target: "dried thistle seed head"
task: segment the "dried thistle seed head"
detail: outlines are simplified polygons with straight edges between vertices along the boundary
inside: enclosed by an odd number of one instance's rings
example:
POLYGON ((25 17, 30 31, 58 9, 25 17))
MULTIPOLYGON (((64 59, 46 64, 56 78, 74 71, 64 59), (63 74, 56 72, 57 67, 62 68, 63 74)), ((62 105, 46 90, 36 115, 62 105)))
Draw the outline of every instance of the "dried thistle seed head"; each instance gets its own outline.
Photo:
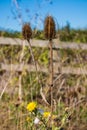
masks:
POLYGON ((27 40, 28 42, 32 36, 32 30, 30 26, 31 25, 27 23, 25 24, 24 24, 22 28, 22 32, 23 38, 27 40))
POLYGON ((55 38, 56 32, 55 22, 52 16, 48 16, 45 18, 44 27, 44 34, 46 39, 53 40, 51 39, 55 38))

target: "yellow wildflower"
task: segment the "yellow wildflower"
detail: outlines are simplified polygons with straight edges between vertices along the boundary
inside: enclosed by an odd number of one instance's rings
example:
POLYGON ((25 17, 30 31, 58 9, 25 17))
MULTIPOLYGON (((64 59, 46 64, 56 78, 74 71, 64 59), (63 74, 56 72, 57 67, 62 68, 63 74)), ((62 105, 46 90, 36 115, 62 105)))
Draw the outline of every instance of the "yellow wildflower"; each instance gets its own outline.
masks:
POLYGON ((31 112, 35 110, 37 106, 36 102, 30 102, 27 106, 27 110, 31 112))
POLYGON ((26 122, 28 122, 32 121, 31 120, 30 116, 29 118, 28 116, 26 120, 28 121, 26 122))
POLYGON ((50 112, 44 112, 43 115, 44 118, 46 118, 50 116, 51 115, 50 112))

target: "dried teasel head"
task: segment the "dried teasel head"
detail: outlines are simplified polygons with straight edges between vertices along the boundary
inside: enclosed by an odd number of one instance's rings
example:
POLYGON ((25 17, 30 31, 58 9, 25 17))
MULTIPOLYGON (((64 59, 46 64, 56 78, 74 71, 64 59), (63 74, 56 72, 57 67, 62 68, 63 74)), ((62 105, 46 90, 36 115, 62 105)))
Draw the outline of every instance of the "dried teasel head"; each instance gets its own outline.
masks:
POLYGON ((51 40, 54 38, 55 38, 56 32, 56 27, 55 22, 52 16, 48 16, 45 18, 44 27, 44 34, 46 39, 51 40))
POLYGON ((32 36, 32 30, 29 23, 25 23, 27 24, 24 24, 22 28, 22 32, 23 38, 27 40, 28 42, 32 36))

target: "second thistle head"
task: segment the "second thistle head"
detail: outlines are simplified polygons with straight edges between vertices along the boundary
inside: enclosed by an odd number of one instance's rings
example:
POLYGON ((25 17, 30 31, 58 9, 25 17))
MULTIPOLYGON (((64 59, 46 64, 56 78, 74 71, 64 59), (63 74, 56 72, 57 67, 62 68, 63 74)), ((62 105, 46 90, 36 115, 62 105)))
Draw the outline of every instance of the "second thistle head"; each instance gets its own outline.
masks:
POLYGON ((56 33, 56 29, 55 22, 52 16, 47 16, 45 19, 44 26, 44 30, 45 38, 49 40, 53 40, 51 39, 55 38, 56 33))
POLYGON ((22 32, 23 38, 27 40, 28 42, 32 36, 32 30, 29 23, 25 23, 27 24, 24 24, 22 28, 22 32))

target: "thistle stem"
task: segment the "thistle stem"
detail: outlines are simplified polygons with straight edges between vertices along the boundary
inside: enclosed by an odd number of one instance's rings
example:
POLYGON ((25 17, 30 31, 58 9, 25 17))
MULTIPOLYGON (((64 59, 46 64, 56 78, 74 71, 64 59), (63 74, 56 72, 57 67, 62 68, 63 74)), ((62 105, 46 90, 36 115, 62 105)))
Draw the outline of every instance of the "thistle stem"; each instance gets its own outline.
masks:
MULTIPOLYGON (((32 47, 30 41, 31 40, 27 40, 29 44, 29 48, 32 58, 35 68, 36 72, 36 75, 38 79, 38 86, 40 84, 41 85, 40 77, 39 77, 37 64, 35 60, 34 53, 33 55, 32 47)), ((36 90, 36 97, 37 95, 37 88, 36 90)))
POLYGON ((49 41, 50 49, 50 69, 51 73, 50 78, 50 88, 51 100, 51 115, 53 112, 53 55, 52 44, 52 40, 49 41))

